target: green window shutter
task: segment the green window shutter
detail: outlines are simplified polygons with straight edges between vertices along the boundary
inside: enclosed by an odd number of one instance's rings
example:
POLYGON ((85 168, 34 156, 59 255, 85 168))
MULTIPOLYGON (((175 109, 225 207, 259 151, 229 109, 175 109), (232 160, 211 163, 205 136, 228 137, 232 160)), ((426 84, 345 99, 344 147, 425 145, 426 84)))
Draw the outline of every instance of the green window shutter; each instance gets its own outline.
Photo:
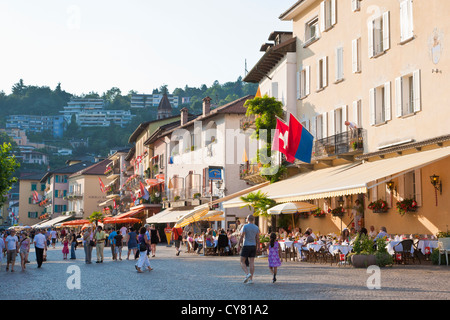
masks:
POLYGON ((34 183, 32 183, 31 186, 31 191, 36 191, 37 189, 37 185, 34 183))

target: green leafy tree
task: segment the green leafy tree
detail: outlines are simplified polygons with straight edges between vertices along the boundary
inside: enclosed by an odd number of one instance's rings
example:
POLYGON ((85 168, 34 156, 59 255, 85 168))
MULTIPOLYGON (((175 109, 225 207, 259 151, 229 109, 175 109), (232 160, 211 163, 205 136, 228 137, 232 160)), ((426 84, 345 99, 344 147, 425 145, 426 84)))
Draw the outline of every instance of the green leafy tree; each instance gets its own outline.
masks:
POLYGON ((17 182, 17 178, 13 176, 15 172, 20 166, 20 164, 12 153, 12 144, 4 142, 0 146, 0 205, 6 201, 6 195, 11 188, 14 183, 17 182))
POLYGON ((95 223, 97 227, 99 221, 103 223, 105 217, 104 216, 101 212, 97 211, 94 211, 89 217, 88 219, 91 223, 95 223))
POLYGON ((267 197, 267 194, 260 191, 255 192, 257 193, 253 192, 249 193, 247 196, 241 196, 240 199, 246 203, 248 204, 242 207, 248 207, 254 210, 254 215, 258 216, 269 217, 270 215, 267 211, 272 207, 276 205, 275 201, 267 197))

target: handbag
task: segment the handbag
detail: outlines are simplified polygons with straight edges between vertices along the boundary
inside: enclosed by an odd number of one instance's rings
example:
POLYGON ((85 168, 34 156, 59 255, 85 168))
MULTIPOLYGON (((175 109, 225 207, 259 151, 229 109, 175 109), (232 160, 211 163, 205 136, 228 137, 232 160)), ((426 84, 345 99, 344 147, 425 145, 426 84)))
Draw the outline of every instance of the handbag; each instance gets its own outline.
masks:
POLYGON ((144 240, 144 242, 140 242, 139 249, 139 251, 145 251, 147 250, 147 246, 145 242, 144 240))
POLYGON ((96 245, 94 241, 92 240, 90 240, 89 245, 91 246, 95 246, 96 245))

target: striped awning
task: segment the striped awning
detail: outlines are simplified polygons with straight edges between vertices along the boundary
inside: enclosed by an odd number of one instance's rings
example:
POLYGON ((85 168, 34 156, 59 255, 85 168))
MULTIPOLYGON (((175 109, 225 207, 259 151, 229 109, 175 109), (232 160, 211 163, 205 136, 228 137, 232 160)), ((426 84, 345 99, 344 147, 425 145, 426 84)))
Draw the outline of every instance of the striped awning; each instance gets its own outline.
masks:
POLYGON ((181 227, 183 227, 191 223, 198 222, 196 221, 201 221, 201 218, 207 214, 210 210, 209 209, 209 205, 200 205, 195 208, 190 212, 178 221, 177 222, 175 226, 176 228, 181 227))
MULTIPOLYGON (((449 156, 450 156, 450 146, 441 148, 404 155, 382 160, 370 162, 361 162, 349 164, 303 173, 264 187, 259 190, 263 193, 266 193, 269 198, 274 200, 278 203, 301 201, 351 195, 365 193, 370 189, 380 184, 402 175, 408 172, 425 166, 449 156)), ((223 208, 241 207, 247 205, 238 197, 223 203, 223 208)))

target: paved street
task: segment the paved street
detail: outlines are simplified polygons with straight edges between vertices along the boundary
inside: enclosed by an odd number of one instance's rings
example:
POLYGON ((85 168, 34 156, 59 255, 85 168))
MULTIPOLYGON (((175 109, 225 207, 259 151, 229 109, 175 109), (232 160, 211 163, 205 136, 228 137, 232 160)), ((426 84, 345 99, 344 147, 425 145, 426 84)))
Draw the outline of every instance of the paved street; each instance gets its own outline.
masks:
POLYGON ((256 259, 256 274, 253 284, 242 284, 244 274, 239 265, 237 256, 228 257, 210 256, 182 253, 179 257, 175 257, 175 249, 160 244, 157 249, 157 257, 150 260, 154 271, 138 274, 134 268, 135 260, 112 261, 110 248, 105 248, 105 260, 103 264, 95 264, 96 253, 94 248, 93 255, 94 264, 88 265, 84 264, 84 252, 82 248, 77 249, 77 260, 62 260, 62 247, 58 244, 56 249, 49 249, 48 260, 40 270, 36 267, 34 248, 30 253, 30 262, 25 272, 20 272, 20 266, 16 266, 16 273, 6 272, 4 263, 0 272, 0 299, 30 299, 34 300, 63 299, 89 300, 100 299, 156 299, 219 300, 236 299, 240 300, 345 299, 450 299, 449 281, 450 277, 450 267, 427 264, 410 266, 397 266, 381 269, 381 289, 368 290, 366 283, 371 274, 366 273, 366 269, 355 269, 351 267, 340 267, 321 264, 286 262, 279 269, 277 284, 271 284, 271 278, 266 259, 256 259), (79 266, 81 278, 81 289, 68 289, 66 282, 73 273, 67 273, 68 268, 73 265, 79 266))

